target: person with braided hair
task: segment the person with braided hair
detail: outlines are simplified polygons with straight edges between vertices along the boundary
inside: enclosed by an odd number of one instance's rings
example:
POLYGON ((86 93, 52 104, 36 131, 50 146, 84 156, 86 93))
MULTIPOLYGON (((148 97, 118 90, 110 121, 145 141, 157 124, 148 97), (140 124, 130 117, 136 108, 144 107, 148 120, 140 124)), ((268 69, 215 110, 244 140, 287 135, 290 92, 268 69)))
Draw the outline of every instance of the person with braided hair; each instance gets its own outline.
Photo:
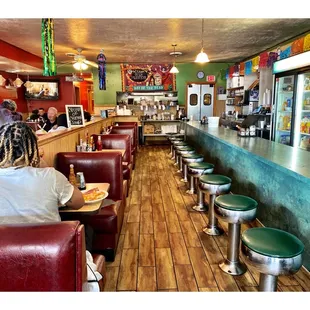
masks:
POLYGON ((66 177, 52 167, 39 168, 40 160, 36 134, 25 122, 14 122, 5 124, 0 127, 0 214, 0 224, 28 223, 49 222, 56 222, 61 221, 58 210, 58 204, 64 204, 75 209, 81 208, 84 204, 84 199, 82 194, 77 188, 70 184, 66 177))

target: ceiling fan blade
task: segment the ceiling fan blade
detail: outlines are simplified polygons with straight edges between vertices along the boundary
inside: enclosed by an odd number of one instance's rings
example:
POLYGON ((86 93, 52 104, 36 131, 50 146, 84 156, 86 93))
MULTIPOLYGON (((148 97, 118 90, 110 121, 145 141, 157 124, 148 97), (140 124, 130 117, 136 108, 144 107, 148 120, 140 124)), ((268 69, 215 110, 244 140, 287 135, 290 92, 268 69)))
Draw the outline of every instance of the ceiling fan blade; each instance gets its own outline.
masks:
POLYGON ((85 58, 84 63, 93 67, 98 68, 98 64, 92 61, 86 60, 85 58))
POLYGON ((68 61, 70 62, 63 62, 57 63, 57 67, 61 67, 73 64, 75 62, 70 61, 72 62, 68 61))

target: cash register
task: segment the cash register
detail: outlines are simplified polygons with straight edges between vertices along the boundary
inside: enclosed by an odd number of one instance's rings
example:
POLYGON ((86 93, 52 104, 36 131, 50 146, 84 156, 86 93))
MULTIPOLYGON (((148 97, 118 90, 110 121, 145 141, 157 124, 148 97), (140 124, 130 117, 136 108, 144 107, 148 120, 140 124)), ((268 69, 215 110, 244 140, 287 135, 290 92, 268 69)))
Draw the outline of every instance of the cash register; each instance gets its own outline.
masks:
POLYGON ((245 137, 255 137, 256 135, 256 128, 255 123, 263 116, 261 115, 248 115, 241 124, 240 126, 237 126, 238 130, 238 136, 245 137))

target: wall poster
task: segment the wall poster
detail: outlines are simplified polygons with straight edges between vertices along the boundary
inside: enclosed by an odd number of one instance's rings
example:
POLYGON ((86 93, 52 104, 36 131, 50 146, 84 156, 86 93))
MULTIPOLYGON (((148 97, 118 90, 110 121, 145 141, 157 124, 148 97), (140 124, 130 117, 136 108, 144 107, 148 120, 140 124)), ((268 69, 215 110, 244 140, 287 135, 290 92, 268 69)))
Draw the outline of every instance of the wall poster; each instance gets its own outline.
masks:
POLYGON ((145 91, 176 91, 175 74, 168 73, 172 67, 172 64, 121 64, 122 84, 122 92, 145 91))

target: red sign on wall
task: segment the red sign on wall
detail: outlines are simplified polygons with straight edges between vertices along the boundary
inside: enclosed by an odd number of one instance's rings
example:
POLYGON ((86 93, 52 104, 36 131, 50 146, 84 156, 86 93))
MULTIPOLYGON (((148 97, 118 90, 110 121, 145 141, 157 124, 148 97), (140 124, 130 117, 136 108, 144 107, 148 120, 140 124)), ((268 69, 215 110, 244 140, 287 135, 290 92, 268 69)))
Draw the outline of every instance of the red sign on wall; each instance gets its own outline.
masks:
POLYGON ((127 92, 138 91, 175 91, 175 78, 174 74, 169 73, 170 69, 172 68, 172 64, 121 64, 122 82, 122 92, 129 91, 127 92))
POLYGON ((215 75, 209 75, 206 77, 206 81, 209 82, 215 82, 215 75))

